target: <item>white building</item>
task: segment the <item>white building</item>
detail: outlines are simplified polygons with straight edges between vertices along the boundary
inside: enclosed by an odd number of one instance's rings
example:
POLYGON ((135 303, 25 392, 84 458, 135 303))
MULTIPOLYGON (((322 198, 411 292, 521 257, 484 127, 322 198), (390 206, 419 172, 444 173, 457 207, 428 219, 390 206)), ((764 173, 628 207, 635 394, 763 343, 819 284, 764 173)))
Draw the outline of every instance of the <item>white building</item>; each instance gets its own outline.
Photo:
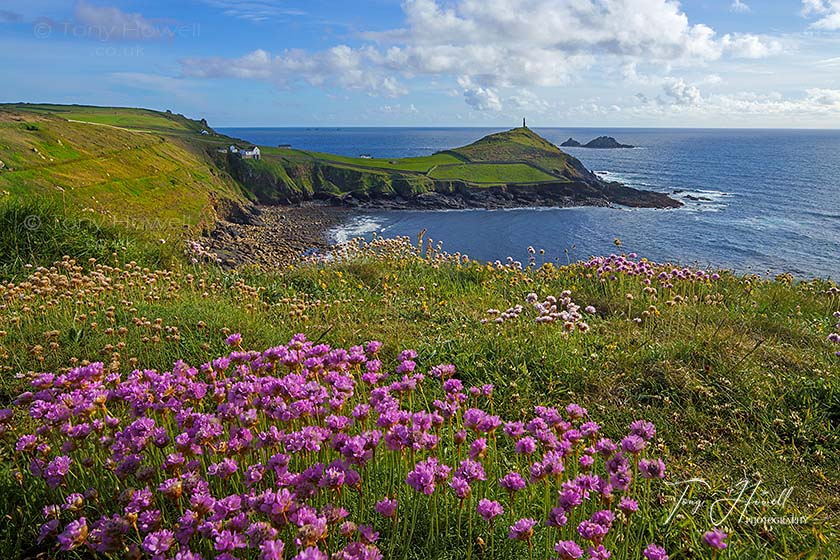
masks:
POLYGON ((254 159, 258 160, 261 159, 261 155, 259 147, 255 146, 251 146, 247 148, 240 148, 234 145, 229 145, 229 152, 232 154, 237 154, 243 159, 254 159))
POLYGON ((250 147, 245 149, 240 150, 240 156, 244 159, 253 159, 260 160, 260 151, 259 147, 255 146, 250 147))

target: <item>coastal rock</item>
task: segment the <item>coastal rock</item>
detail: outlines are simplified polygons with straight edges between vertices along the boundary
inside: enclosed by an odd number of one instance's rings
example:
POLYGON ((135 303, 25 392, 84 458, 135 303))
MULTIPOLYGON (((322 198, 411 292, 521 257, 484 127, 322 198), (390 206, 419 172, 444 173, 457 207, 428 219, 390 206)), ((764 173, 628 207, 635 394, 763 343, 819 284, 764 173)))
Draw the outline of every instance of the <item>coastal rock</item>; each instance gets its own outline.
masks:
POLYGON ((596 149, 609 149, 632 148, 635 146, 618 143, 615 138, 607 136, 599 136, 581 147, 596 149))
POLYGON ((582 144, 573 138, 569 137, 571 138, 568 139, 559 146, 563 147, 582 147, 582 144))

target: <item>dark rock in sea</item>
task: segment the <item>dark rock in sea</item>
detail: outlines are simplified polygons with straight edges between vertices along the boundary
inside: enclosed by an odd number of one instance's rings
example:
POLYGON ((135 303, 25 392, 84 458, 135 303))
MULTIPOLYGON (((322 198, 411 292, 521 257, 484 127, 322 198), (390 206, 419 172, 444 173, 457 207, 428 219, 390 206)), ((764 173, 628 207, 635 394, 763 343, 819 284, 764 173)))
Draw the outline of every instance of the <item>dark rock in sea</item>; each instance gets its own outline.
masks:
POLYGON ((688 195, 687 194, 684 198, 687 200, 694 201, 705 201, 709 202, 713 199, 711 199, 707 197, 688 195))
POLYGON ((359 200, 349 197, 342 201, 345 205, 353 207, 383 209, 412 209, 416 210, 477 208, 490 209, 536 207, 608 206, 615 205, 650 208, 678 208, 683 204, 663 193, 635 189, 618 183, 596 180, 591 182, 566 182, 530 184, 516 184, 487 187, 474 187, 464 184, 459 185, 450 192, 428 192, 409 197, 395 195, 359 200))
POLYGON ((586 148, 601 149, 633 148, 635 146, 622 144, 616 141, 613 137, 601 136, 593 140, 582 146, 586 148))
POLYGON ((559 145, 562 147, 582 147, 581 143, 576 140, 575 139, 571 137, 561 144, 559 145))

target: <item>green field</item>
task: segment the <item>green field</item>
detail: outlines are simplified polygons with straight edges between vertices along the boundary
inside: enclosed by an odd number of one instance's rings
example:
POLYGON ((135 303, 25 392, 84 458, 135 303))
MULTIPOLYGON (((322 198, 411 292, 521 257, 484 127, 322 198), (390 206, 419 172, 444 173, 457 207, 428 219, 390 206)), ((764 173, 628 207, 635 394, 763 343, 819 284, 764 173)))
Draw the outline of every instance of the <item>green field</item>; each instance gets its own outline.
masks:
POLYGON ((500 164, 480 163, 478 164, 468 164, 437 166, 429 173, 430 177, 437 179, 446 179, 461 180, 474 183, 501 183, 500 178, 504 178, 505 182, 528 183, 552 181, 558 181, 558 178, 526 164, 521 163, 507 164, 500 164))
POLYGON ((428 156, 392 159, 374 158, 369 159, 348 157, 316 152, 302 152, 316 159, 326 161, 339 163, 362 168, 373 168, 386 170, 403 171, 426 173, 436 166, 461 163, 459 159, 449 154, 441 153, 428 156))
POLYGON ((29 104, 0 104, 0 109, 58 117, 69 120, 73 120, 119 127, 150 130, 173 133, 200 132, 202 128, 200 124, 181 115, 144 109, 100 107, 75 105, 29 104))
POLYGON ((8 199, 15 203, 46 199, 60 206, 68 224, 84 221, 131 231, 152 242, 180 244, 186 235, 194 235, 215 220, 217 207, 228 203, 239 204, 248 200, 242 187, 215 165, 208 155, 208 147, 200 142, 202 135, 189 132, 184 117, 169 117, 149 111, 113 109, 114 122, 139 127, 135 130, 65 120, 66 115, 107 120, 108 111, 94 108, 84 113, 78 107, 56 108, 38 106, 22 111, 7 105, 0 107, 0 201, 8 199), (139 131, 153 125, 168 128, 174 134, 139 131), (61 113, 64 117, 58 118, 51 113, 61 113))

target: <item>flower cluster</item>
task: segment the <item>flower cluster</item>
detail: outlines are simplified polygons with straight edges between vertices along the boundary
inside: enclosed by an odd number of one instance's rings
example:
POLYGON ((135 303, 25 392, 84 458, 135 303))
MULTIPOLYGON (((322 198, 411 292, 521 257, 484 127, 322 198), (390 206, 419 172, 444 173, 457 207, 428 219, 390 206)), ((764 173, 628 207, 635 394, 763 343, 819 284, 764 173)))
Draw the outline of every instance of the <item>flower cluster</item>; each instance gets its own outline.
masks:
POLYGON ((186 243, 186 247, 184 253, 191 263, 196 264, 200 262, 203 263, 220 263, 221 261, 217 254, 204 247, 201 243, 191 240, 186 243))
MULTIPOLYGON (((536 293, 529 293, 525 299, 528 304, 533 307, 536 312, 534 320, 538 323, 562 323, 564 330, 570 332, 576 330, 584 333, 589 330, 589 325, 585 322, 580 306, 573 301, 569 290, 564 290, 559 297, 549 295, 542 302, 536 293)), ((518 304, 502 312, 496 309, 488 309, 487 314, 495 317, 492 321, 499 324, 519 318, 525 309, 522 305, 518 304)), ((597 310, 591 305, 583 309, 586 313, 594 315, 597 310)), ((481 319, 482 324, 488 323, 491 319, 481 319)))
POLYGON ((626 255, 618 255, 614 254, 604 257, 593 257, 582 265, 587 269, 591 269, 601 280, 616 280, 621 276, 636 277, 641 278, 645 284, 650 285, 655 281, 659 282, 662 287, 670 288, 674 287, 675 282, 686 281, 708 282, 720 279, 720 275, 716 272, 712 273, 687 267, 675 267, 671 265, 658 263, 645 259, 635 260, 639 257, 634 253, 626 255))
POLYGON ((124 377, 95 363, 57 374, 45 373, 33 377, 31 390, 19 396, 14 405, 34 421, 34 430, 15 434, 10 422, 15 410, 5 409, 0 417, 21 468, 21 477, 46 489, 40 540, 65 551, 84 549, 97 553, 154 558, 222 558, 375 560, 384 557, 379 545, 409 546, 418 511, 429 511, 434 526, 439 511, 464 511, 486 522, 492 534, 494 522, 508 510, 507 537, 531 546, 536 538, 552 544, 560 534, 568 537, 555 546, 562 559, 586 548, 592 558, 607 558, 610 547, 627 546, 627 537, 611 538, 638 515, 639 502, 630 496, 639 481, 645 487, 665 475, 665 462, 649 455, 656 432, 652 423, 638 419, 619 442, 605 437, 583 407, 572 403, 563 410, 536 405, 530 418, 507 422, 479 405, 492 403, 493 386, 465 388, 452 365, 433 366, 427 376, 419 371, 414 350, 401 351, 394 371, 387 371, 379 357, 381 344, 375 341, 345 349, 314 343, 297 334, 288 344, 259 352, 242 350, 242 337, 235 333, 225 340, 232 352, 194 368, 180 361, 168 372, 139 369, 124 377), (425 510, 426 499, 441 505, 425 510), (429 408, 412 408, 429 401, 429 408))
MULTIPOLYGON (((835 344, 840 344, 840 320, 839 320, 835 327, 837 331, 830 334, 829 333, 828 340, 835 344)), ((836 311, 833 315, 835 319, 840 319, 840 318, 840 311, 836 311)), ((840 350, 835 352, 836 356, 840 357, 840 350)))

